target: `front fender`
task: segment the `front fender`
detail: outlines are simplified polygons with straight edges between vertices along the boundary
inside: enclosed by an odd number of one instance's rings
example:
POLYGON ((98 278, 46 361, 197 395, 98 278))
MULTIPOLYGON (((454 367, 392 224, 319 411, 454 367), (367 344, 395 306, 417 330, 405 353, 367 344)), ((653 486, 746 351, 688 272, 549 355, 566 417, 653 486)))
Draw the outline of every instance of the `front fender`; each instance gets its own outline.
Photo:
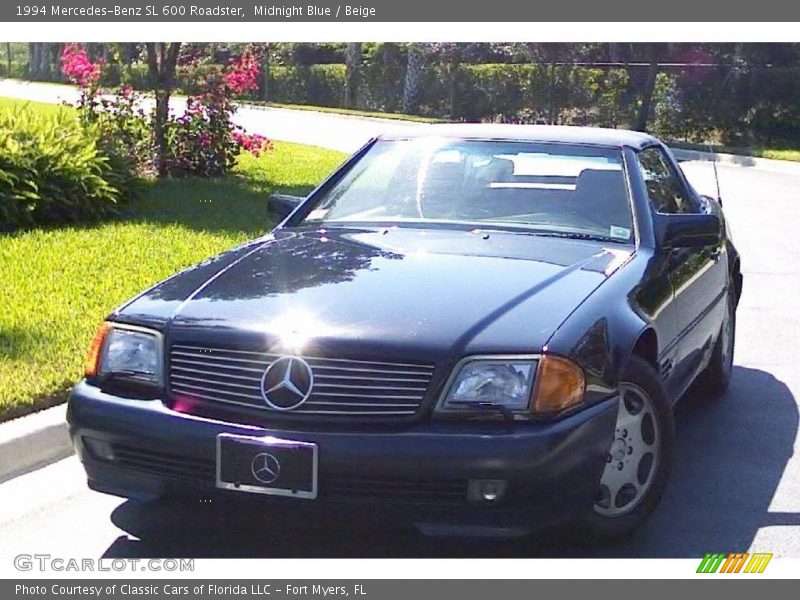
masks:
POLYGON ((589 405, 615 392, 621 376, 636 342, 644 330, 650 325, 645 311, 637 304, 636 292, 643 277, 647 261, 634 259, 612 274, 585 300, 574 310, 548 341, 546 348, 548 352, 570 357, 582 367, 586 376, 586 400, 589 405))

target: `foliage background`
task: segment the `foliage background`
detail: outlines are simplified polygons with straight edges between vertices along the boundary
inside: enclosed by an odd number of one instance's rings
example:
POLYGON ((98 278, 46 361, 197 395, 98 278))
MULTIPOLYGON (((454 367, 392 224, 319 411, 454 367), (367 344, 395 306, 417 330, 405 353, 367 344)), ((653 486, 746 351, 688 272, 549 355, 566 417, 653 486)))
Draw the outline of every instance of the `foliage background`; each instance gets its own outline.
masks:
MULTIPOLYGON (((465 121, 540 122, 642 128, 669 139, 742 145, 800 146, 800 45, 785 43, 693 43, 689 44, 563 43, 441 43, 419 44, 387 43, 234 43, 186 45, 185 53, 202 50, 211 58, 196 68, 210 70, 251 48, 259 52, 262 75, 258 89, 242 96, 247 99, 283 103, 397 112, 465 121)), ((0 75, 55 81, 61 76, 48 57, 57 56, 60 44, 1 44, 0 49, 0 75)), ((147 67, 141 44, 118 44, 89 44, 90 55, 106 59, 108 67, 103 84, 110 87, 122 83, 149 90, 147 67)), ((177 91, 195 93, 192 82, 203 79, 197 72, 178 73, 177 91)))

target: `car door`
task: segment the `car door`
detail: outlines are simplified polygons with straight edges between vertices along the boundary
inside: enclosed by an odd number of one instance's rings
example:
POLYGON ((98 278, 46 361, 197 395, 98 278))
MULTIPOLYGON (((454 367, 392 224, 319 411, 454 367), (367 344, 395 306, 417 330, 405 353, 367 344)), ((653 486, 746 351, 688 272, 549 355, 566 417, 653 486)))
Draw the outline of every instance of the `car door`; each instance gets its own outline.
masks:
MULTIPOLYGON (((675 300, 677 333, 675 340, 676 348, 674 370, 674 386, 680 391, 690 384, 696 374, 705 364, 710 355, 714 341, 720 330, 724 314, 724 295, 727 284, 727 260, 724 243, 720 240, 717 244, 698 247, 663 249, 675 300)), ((677 166, 661 146, 651 146, 638 153, 639 165, 651 204, 657 215, 703 213, 712 211, 709 201, 696 194, 685 180, 677 166)))

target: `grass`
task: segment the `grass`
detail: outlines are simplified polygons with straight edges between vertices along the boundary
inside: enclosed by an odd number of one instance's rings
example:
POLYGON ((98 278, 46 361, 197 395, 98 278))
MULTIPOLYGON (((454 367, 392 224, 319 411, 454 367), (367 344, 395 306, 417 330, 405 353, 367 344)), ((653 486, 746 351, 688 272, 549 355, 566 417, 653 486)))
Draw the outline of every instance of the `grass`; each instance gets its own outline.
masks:
POLYGON ((72 111, 73 109, 64 105, 44 103, 34 102, 9 98, 0 97, 0 110, 10 110, 16 107, 28 107, 41 113, 50 113, 55 114, 62 111, 72 111))
MULTIPOLYGON (((795 161, 800 161, 800 149, 790 148, 773 148, 753 146, 729 146, 718 144, 712 144, 711 149, 716 153, 722 153, 778 160, 795 161)), ((677 141, 668 143, 672 147, 705 152, 709 152, 709 145, 705 144, 677 141)))
MULTIPOLYGON (((36 229, 0 235, 0 401, 0 421, 63 401, 70 386, 80 378, 86 349, 98 325, 113 308, 145 288, 183 268, 266 232, 274 222, 267 209, 266 197, 270 192, 305 193, 345 158, 341 153, 307 146, 276 142, 274 151, 257 158, 244 154, 232 175, 223 178, 152 181, 144 184, 141 199, 131 204, 118 219, 93 224, 36 229)), ((24 103, 32 110, 65 110, 54 106, 24 103)), ((0 99, 0 111, 18 103, 0 99)))
MULTIPOLYGON (((383 112, 314 105, 293 104, 247 100, 238 100, 237 103, 242 106, 255 106, 330 113, 350 116, 427 123, 447 123, 447 119, 432 117, 427 117, 402 113, 383 112)), ((46 85, 76 87, 72 84, 53 82, 33 82, 39 85, 46 85)), ((25 83, 30 83, 29 79, 9 78, 25 83)), ((186 96, 180 93, 175 93, 172 97, 181 98, 186 96)), ((146 95, 152 95, 147 91, 141 91, 146 95)))
POLYGON ((244 105, 262 106, 295 110, 300 110, 331 113, 336 114, 360 117, 374 118, 415 122, 422 123, 444 123, 449 122, 445 119, 398 113, 372 111, 321 106, 252 101, 244 101, 240 103, 244 105))

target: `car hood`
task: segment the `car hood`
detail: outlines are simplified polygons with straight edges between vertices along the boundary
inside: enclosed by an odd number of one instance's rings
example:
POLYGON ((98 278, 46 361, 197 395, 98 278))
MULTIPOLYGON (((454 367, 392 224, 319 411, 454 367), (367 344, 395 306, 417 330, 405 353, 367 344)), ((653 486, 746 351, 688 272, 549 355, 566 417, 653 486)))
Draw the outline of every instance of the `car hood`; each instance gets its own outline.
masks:
POLYGON ((446 356, 488 352, 529 352, 540 350, 562 322, 632 251, 632 247, 613 245, 611 250, 596 242, 515 233, 394 228, 374 229, 345 229, 282 230, 177 275, 139 296, 117 313, 118 319, 169 326, 171 339, 228 345, 264 347, 277 352, 336 353, 425 358, 436 362, 446 356))

